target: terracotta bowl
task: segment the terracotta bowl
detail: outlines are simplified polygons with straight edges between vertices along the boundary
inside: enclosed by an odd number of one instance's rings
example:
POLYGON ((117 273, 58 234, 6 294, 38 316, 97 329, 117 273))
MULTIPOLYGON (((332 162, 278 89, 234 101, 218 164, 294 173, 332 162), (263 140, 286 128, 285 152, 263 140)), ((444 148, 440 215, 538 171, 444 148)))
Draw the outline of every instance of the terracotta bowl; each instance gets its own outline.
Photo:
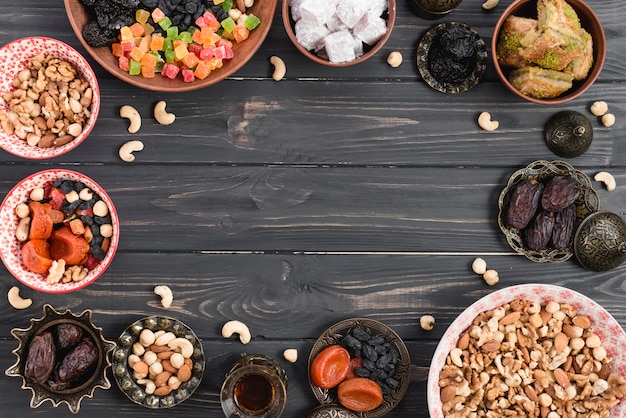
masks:
MULTIPOLYGON (((545 306, 548 302, 552 301, 562 304, 569 304, 576 311, 577 315, 586 316, 591 320, 591 329, 599 337, 610 361, 612 372, 626 377, 626 353, 623 349, 626 343, 626 334, 621 326, 610 313, 593 300, 575 291, 554 285, 532 284, 523 284, 500 289, 478 300, 462 312, 450 325, 439 342, 434 354, 430 365, 427 386, 427 398, 430 417, 435 418, 443 418, 444 414, 442 409, 441 390, 439 383, 440 374, 452 349, 456 348, 460 337, 472 324, 475 318, 483 312, 497 308, 515 300, 521 299, 533 301, 545 306)), ((622 401, 611 410, 609 416, 616 418, 626 418, 626 402, 623 398, 622 401)))
POLYGON ((87 44, 82 34, 84 27, 94 18, 84 6, 80 0, 64 0, 65 7, 69 21, 77 37, 89 54, 105 69, 110 73, 121 80, 130 84, 147 90, 165 92, 179 92, 197 90, 214 84, 234 74, 250 60, 263 43, 271 27, 278 0, 256 1, 252 8, 247 10, 259 18, 261 22, 255 29, 251 31, 248 39, 240 43, 233 42, 234 58, 224 61, 223 67, 212 71, 209 76, 202 80, 197 78, 192 82, 185 82, 179 74, 174 80, 157 74, 155 78, 144 78, 140 76, 132 76, 119 68, 117 58, 112 55, 110 46, 95 48, 87 44))
POLYGON ((57 312, 52 306, 45 304, 43 310, 44 314, 40 319, 30 319, 30 326, 25 329, 12 328, 11 333, 19 342, 18 347, 12 351, 17 357, 16 362, 6 370, 5 374, 10 377, 20 377, 22 381, 22 389, 28 389, 32 391, 30 408, 36 408, 46 401, 50 401, 55 408, 64 402, 71 412, 75 414, 79 412, 81 401, 85 398, 93 398, 96 388, 109 389, 111 384, 107 377, 107 371, 111 366, 109 354, 115 346, 114 342, 106 340, 102 334, 102 329, 94 325, 92 321, 92 310, 86 310, 79 314, 75 314, 68 310, 64 312, 57 312), (57 366, 70 349, 58 347, 58 327, 62 324, 72 325, 80 329, 82 335, 81 340, 91 342, 95 347, 97 353, 95 363, 81 376, 66 387, 61 387, 56 384, 57 379, 54 370, 49 378, 40 383, 32 381, 25 376, 25 368, 29 355, 30 346, 34 337, 49 331, 54 337, 57 358, 56 362, 57 366))
POLYGON ((121 391, 135 404, 151 409, 162 409, 174 407, 189 398, 199 386, 202 379, 205 367, 205 358, 201 342, 192 329, 177 319, 164 316, 149 316, 138 320, 129 325, 118 338, 116 347, 112 354, 112 369, 114 377, 121 391), (173 333, 175 337, 187 339, 193 345, 193 352, 189 358, 193 364, 190 378, 182 383, 178 387, 167 394, 160 395, 151 391, 147 393, 145 384, 139 384, 134 376, 135 372, 128 364, 130 356, 134 355, 134 344, 142 345, 139 341, 143 330, 149 330, 154 333, 161 331, 168 333, 173 333))
POLYGON ((119 221, 117 213, 112 201, 103 188, 90 178, 80 173, 64 169, 51 169, 35 173, 20 181, 5 197, 0 207, 0 218, 4 227, 0 231, 0 257, 5 266, 16 279, 30 288, 46 293, 58 294, 72 292, 84 288, 98 279, 106 270, 114 258, 119 242, 119 221), (110 224, 113 230, 108 249, 103 259, 94 267, 89 270, 86 276, 81 281, 60 282, 51 284, 46 281, 46 275, 33 272, 28 269, 22 260, 22 243, 16 237, 16 230, 21 218, 16 213, 16 208, 19 204, 28 202, 31 191, 38 187, 45 187, 60 179, 65 179, 82 183, 100 197, 107 205, 110 218, 110 224))
POLYGON ((387 31, 380 40, 372 46, 364 45, 364 50, 362 55, 351 61, 338 63, 332 62, 325 57, 317 55, 315 52, 307 49, 298 42, 295 31, 295 22, 292 17, 290 0, 284 0, 282 4, 282 13, 283 23, 288 36, 296 48, 305 56, 315 62, 326 66, 335 67, 346 67, 358 64, 367 60, 377 53, 385 44, 391 35, 395 23, 396 15, 396 0, 388 0, 388 9, 382 16, 387 22, 387 31))
MULTIPOLYGON (((90 116, 87 120, 80 135, 68 143, 57 147, 43 148, 30 145, 24 140, 13 134, 8 134, 0 128, 0 148, 16 156, 28 159, 41 160, 57 157, 70 151, 78 146, 86 139, 96 123, 100 107, 100 92, 96 77, 91 67, 85 58, 72 47, 60 41, 48 37, 34 36, 15 40, 5 45, 0 48, 0 61, 3 69, 0 73, 0 93, 9 92, 15 90, 12 84, 20 71, 26 69, 29 60, 39 54, 50 55, 68 61, 77 69, 80 76, 90 84, 93 94, 90 111, 90 116)), ((6 112, 9 108, 8 104, 0 94, 0 110, 6 112)))
POLYGON ((383 392, 383 401, 381 405, 372 410, 364 412, 350 411, 360 418, 375 418, 383 416, 395 408, 405 395, 410 382, 410 369, 411 365, 409 352, 401 338, 392 329, 381 322, 365 318, 354 318, 341 321, 328 328, 317 340, 311 350, 308 361, 309 383, 314 395, 321 405, 338 405, 337 388, 323 389, 314 384, 311 380, 311 375, 310 371, 312 362, 319 353, 326 348, 333 345, 341 344, 347 333, 354 329, 359 328, 369 333, 371 337, 381 336, 397 350, 398 358, 395 368, 395 375, 391 376, 399 382, 398 387, 383 392))
POLYGON ((491 45, 493 64, 500 79, 504 85, 516 95, 533 103, 551 105, 567 102, 581 95, 596 81, 602 70, 606 54, 606 39, 602 25, 594 11, 582 0, 567 0, 579 17, 582 27, 593 37, 593 51, 594 63, 586 78, 580 81, 574 81, 572 88, 558 97, 547 99, 540 99, 528 96, 520 92, 508 80, 511 69, 503 67, 498 62, 496 51, 500 31, 506 19, 512 15, 537 19, 537 0, 515 0, 505 10, 500 17, 494 28, 491 45))

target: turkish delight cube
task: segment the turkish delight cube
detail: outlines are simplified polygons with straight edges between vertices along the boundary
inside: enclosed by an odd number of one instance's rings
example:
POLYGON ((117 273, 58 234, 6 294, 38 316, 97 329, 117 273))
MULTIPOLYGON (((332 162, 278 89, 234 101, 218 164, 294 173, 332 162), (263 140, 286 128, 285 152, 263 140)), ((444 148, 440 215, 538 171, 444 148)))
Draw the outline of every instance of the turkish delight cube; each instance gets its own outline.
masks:
POLYGON ((336 12, 336 5, 334 1, 324 0, 304 0, 300 7, 301 19, 320 25, 324 25, 336 12))
POLYGON ((355 43, 352 34, 347 30, 340 30, 342 31, 335 32, 328 35, 324 38, 325 48, 327 54, 330 61, 334 63, 339 63, 353 61, 356 57, 354 46, 355 43))
POLYGON ((361 0, 342 0, 337 6, 336 11, 337 15, 349 28, 353 28, 358 21, 367 13, 369 6, 368 2, 361 0))
POLYGON ((376 16, 382 16, 388 9, 388 1, 386 0, 370 0, 369 3, 369 7, 368 12, 376 16))
POLYGON ((330 33, 326 26, 316 24, 300 18, 295 25, 296 39, 298 43, 308 50, 318 49, 323 46, 324 41, 324 37, 330 33))
POLYGON ((353 30, 354 35, 368 45, 372 45, 374 44, 383 37, 387 30, 386 21, 380 17, 367 12, 359 21, 358 21, 353 30))

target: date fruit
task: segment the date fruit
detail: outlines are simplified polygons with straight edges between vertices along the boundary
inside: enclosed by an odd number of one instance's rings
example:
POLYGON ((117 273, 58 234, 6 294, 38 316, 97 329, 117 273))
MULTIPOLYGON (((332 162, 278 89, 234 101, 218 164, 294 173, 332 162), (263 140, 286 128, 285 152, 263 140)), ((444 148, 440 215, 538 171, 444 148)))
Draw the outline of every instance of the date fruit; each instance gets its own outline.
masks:
POLYGON ((559 175, 552 178, 546 185, 541 197, 541 204, 542 208, 548 211, 559 212, 575 202, 580 193, 579 185, 575 178, 568 176, 559 175))
POLYGON ((26 361, 25 366, 24 374, 27 379, 36 383, 42 383, 46 381, 54 369, 56 358, 56 351, 53 336, 51 332, 44 332, 34 336, 30 344, 26 361))
POLYGON ((534 179, 525 179, 517 185, 513 193, 507 214, 507 222, 510 227, 518 229, 522 229, 526 227, 537 211, 544 186, 543 184, 534 179))
POLYGON ((573 233, 576 216, 576 208, 574 204, 572 204, 559 212, 556 213, 555 218, 555 222, 552 234, 552 246, 557 249, 568 248, 573 233))
POLYGON ((532 221, 530 225, 524 230, 525 241, 528 248, 534 251, 539 251, 545 248, 550 241, 555 222, 555 216, 554 212, 543 210, 538 213, 538 214, 532 221))
POLYGON ((58 373, 59 382, 66 385, 70 385, 76 381, 88 371, 95 363, 98 357, 97 347, 90 341, 83 341, 72 348, 62 360, 59 366, 58 373))
POLYGON ((57 336, 59 348, 67 348, 71 347, 76 344, 81 340, 82 336, 82 329, 78 326, 74 324, 67 323, 63 323, 58 325, 57 330, 57 336))

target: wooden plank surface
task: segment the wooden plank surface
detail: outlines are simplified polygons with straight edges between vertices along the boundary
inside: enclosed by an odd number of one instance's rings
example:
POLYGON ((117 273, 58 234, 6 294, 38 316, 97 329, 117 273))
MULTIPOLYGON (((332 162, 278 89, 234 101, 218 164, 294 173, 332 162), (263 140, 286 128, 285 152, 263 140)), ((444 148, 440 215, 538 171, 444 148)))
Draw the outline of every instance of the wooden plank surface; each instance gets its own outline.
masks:
MULTIPOLYGON (((232 359, 242 351, 263 353, 280 359, 289 376, 287 418, 301 418, 317 404, 307 382, 306 357, 319 333, 336 321, 359 316, 381 320, 401 335, 410 350, 413 373, 407 396, 388 417, 427 417, 426 374, 436 345, 450 323, 471 303, 496 289, 527 282, 554 284, 577 290, 603 305, 624 327, 626 323, 626 266, 604 273, 587 272, 573 260, 556 264, 534 264, 511 250, 497 225, 498 196, 512 172, 538 159, 558 159, 546 147, 542 129, 549 116, 565 108, 585 113, 594 100, 606 100, 618 121, 609 129, 593 119, 594 143, 583 156, 567 160, 590 177, 602 169, 614 173, 619 187, 610 193, 594 181, 603 208, 623 215, 626 211, 626 152, 623 136, 626 107, 626 4, 621 0, 589 0, 607 34, 607 60, 599 79, 582 97, 560 106, 539 106, 518 99, 499 83, 490 61, 483 82, 466 94, 444 96, 424 84, 414 64, 418 38, 436 22, 416 18, 400 0, 395 28, 385 48, 364 64, 340 69, 321 66, 301 56, 285 35, 279 6, 268 37, 254 58, 232 77, 216 85, 192 93, 154 93, 123 84, 88 57, 98 76, 103 99, 99 119, 88 140, 69 154, 44 162, 27 161, 0 151, 0 196, 4 196, 21 178, 45 168, 67 167, 84 173, 102 185, 116 205, 121 222, 119 251, 106 274, 88 288, 66 295, 46 295, 22 287, 22 294, 33 299, 33 307, 19 312, 0 299, 0 371, 14 363, 12 329, 28 327, 30 319, 41 317, 43 304, 79 312, 89 308, 108 339, 115 340, 128 324, 145 315, 169 313, 192 327, 201 338, 207 359, 207 370, 198 392, 171 411, 153 411, 131 404, 115 385, 82 402, 79 414, 91 417, 220 416, 219 387, 232 359), (250 326, 254 338, 248 347, 220 336, 221 325, 228 319, 240 319, 250 326), (475 256, 482 256, 502 277, 496 287, 488 287, 469 268, 475 256), (141 132, 131 136, 117 111, 124 103, 133 105, 145 116, 141 132), (116 151, 128 139, 141 139, 146 145, 132 165, 121 162, 116 151), (163 98, 177 117, 175 124, 161 127, 150 116, 154 103, 163 98), (164 312, 152 291, 155 284, 169 283, 174 292, 174 307, 164 312), (479 112, 489 110, 500 123, 498 131, 487 134, 475 124, 479 112), (277 84, 271 77, 270 55, 280 55, 287 64, 287 77, 277 84), (384 62, 388 53, 395 50, 403 52, 404 64, 393 69, 384 62), (430 313, 438 320, 432 332, 420 330, 419 317, 430 313), (301 359, 294 365, 281 360, 284 348, 298 348, 301 359)), ((61 1, 27 0, 0 4, 0 44, 29 35, 45 35, 62 40, 84 52, 70 27, 61 1)), ((29 408, 30 392, 21 389, 19 380, 1 375, 0 386, 4 401, 0 417, 72 416, 65 406, 29 408)), ((512 1, 502 0, 494 12, 483 12, 480 1, 466 0, 442 21, 454 20, 470 24, 489 44, 498 15, 512 1)), ((0 293, 5 294, 17 282, 2 265, 0 269, 0 293)))

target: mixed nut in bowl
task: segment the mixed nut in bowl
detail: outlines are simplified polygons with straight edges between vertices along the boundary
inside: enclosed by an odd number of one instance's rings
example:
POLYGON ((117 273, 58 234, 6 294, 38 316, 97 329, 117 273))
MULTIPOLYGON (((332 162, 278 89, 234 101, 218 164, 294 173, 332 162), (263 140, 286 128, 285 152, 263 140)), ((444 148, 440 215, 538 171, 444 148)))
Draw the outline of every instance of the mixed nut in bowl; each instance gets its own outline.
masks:
POLYGON ((100 106, 100 94, 97 79, 87 60, 72 47, 60 41, 46 37, 35 36, 16 40, 0 47, 0 60, 3 64, 0 74, 0 89, 3 93, 0 99, 0 148, 14 155, 24 158, 38 160, 56 157, 72 150, 85 140, 96 123, 100 106))
POLYGON ((192 329, 177 319, 163 316, 150 316, 135 321, 125 329, 118 339, 117 346, 112 354, 113 362, 112 368, 114 377, 120 389, 134 403, 152 409, 169 408, 179 404, 191 396, 201 382, 205 366, 204 352, 200 341, 192 329))
POLYGON ((485 43, 476 31, 464 23, 452 22, 445 22, 437 25, 429 29, 421 38, 417 50, 417 67, 424 81, 434 89, 443 93, 459 93, 467 91, 479 83, 486 70, 487 53, 485 43))
POLYGON ((574 254, 574 236, 584 219, 599 210, 600 202, 588 176, 564 161, 537 160, 512 174, 499 196, 498 205, 499 209, 498 224, 512 249, 535 262, 559 262, 569 260, 574 254))
POLYGON ((494 28, 491 47, 494 66, 501 81, 514 94, 526 100, 540 104, 560 104, 576 98, 586 91, 597 79, 602 69, 606 54, 606 40, 602 25, 594 11, 582 0, 515 0, 504 11, 494 28))
POLYGON ((96 388, 108 389, 111 385, 106 375, 107 370, 111 365, 108 355, 116 345, 112 342, 105 339, 102 334, 102 329, 93 324, 91 311, 87 310, 77 315, 68 310, 62 313, 57 311, 47 303, 43 309, 44 315, 38 319, 31 319, 30 326, 25 329, 12 329, 11 333, 19 342, 18 346, 13 352, 17 357, 17 361, 6 370, 5 374, 10 377, 22 377, 22 389, 32 390, 31 408, 36 408, 46 401, 50 401, 55 407, 65 402, 72 413, 78 413, 83 397, 92 398, 96 388))
POLYGON ((282 16, 285 29, 294 46, 306 57, 317 63, 332 67, 345 67, 362 63, 378 52, 390 37, 395 23, 396 15, 396 0, 349 0, 337 3, 314 0, 285 0, 282 4, 282 16))
POLYGON ((408 351, 403 341, 392 329, 380 322, 365 318, 354 318, 341 321, 328 328, 317 340, 311 350, 308 361, 309 383, 316 398, 322 405, 339 405, 360 417, 367 418, 381 417, 396 407, 406 393, 409 385, 411 364, 408 351))
POLYGON ((0 207, 0 218, 4 226, 0 231, 0 257, 8 271, 18 280, 30 288, 47 293, 66 293, 84 288, 99 278, 112 262, 119 243, 119 220, 113 203, 103 188, 90 178, 80 173, 64 169, 51 169, 35 173, 21 180, 5 197, 0 207))
POLYGON ((594 301, 575 291, 554 285, 526 284, 505 288, 492 293, 475 302, 458 316, 446 331, 436 349, 430 366, 427 391, 429 411, 432 418, 471 416, 479 411, 490 411, 498 416, 569 416, 626 417, 626 403, 623 398, 626 393, 626 354, 623 349, 626 343, 626 334, 618 322, 603 308, 594 301))
POLYGON ((122 81, 147 90, 165 92, 180 92, 200 89, 214 84, 234 74, 250 60, 263 43, 271 26, 278 0, 241 0, 217 3, 207 0, 186 0, 175 2, 144 0, 129 2, 97 2, 82 0, 64 0, 65 9, 74 32, 88 53, 107 71, 122 81))

